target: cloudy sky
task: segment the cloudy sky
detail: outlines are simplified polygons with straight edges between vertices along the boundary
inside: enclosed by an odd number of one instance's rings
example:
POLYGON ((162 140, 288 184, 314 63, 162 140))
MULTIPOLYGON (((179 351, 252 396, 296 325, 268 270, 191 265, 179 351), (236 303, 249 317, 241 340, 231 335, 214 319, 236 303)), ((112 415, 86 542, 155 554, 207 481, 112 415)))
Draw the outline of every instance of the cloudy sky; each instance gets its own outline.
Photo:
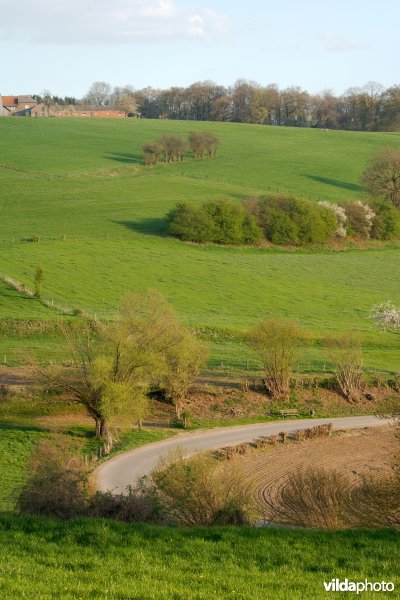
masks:
POLYGON ((45 88, 59 95, 83 96, 93 81, 102 80, 115 85, 131 84, 137 89, 147 86, 165 88, 175 85, 186 86, 196 81, 211 80, 228 86, 239 78, 251 79, 262 84, 275 83, 282 87, 298 85, 310 92, 317 92, 328 88, 338 93, 370 81, 378 81, 386 87, 400 83, 399 61, 400 51, 400 4, 398 0, 332 0, 325 2, 314 0, 245 0, 29 0, 0 0, 0 95, 41 92, 45 88))

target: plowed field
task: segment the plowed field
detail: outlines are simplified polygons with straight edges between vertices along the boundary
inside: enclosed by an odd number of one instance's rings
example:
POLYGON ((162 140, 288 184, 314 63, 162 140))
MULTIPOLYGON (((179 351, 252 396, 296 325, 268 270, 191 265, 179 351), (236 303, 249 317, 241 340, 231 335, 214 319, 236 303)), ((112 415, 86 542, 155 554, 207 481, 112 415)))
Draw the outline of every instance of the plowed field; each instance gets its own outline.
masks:
POLYGON ((332 437, 269 446, 262 450, 255 450, 245 455, 236 458, 239 476, 237 480, 259 500, 264 518, 273 518, 269 506, 269 502, 278 496, 280 488, 286 485, 289 475, 296 471, 310 467, 320 467, 337 470, 355 482, 359 481, 364 475, 383 474, 392 472, 400 452, 400 441, 395 437, 393 427, 388 426, 377 428, 369 428, 344 432, 337 432, 332 437))

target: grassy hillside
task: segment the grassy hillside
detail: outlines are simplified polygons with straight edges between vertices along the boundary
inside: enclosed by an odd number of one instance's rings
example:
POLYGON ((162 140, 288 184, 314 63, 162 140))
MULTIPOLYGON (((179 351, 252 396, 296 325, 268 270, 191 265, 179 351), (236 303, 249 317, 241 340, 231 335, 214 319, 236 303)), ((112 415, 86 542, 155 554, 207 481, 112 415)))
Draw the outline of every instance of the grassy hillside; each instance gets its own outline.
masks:
MULTIPOLYGON (((243 600, 326 598, 323 582, 335 578, 359 581, 390 581, 398 585, 399 535, 389 530, 382 532, 322 532, 236 528, 189 529, 185 530, 123 524, 97 520, 79 520, 67 523, 37 518, 28 519, 0 516, 0 589, 3 600, 12 600, 17 597, 48 599, 61 596, 64 600, 83 598, 182 600, 237 599, 243 600)), ((376 596, 368 592, 362 595, 369 599, 376 596)))
MULTIPOLYGON (((82 308, 102 316, 112 316, 124 292, 154 287, 165 293, 186 323, 215 332, 212 360, 214 367, 221 361, 243 368, 245 356, 236 338, 264 314, 295 317, 318 338, 326 332, 353 328, 363 332, 367 349, 367 366, 395 370, 397 366, 397 341, 374 333, 367 315, 372 304, 388 299, 400 304, 398 247, 337 252, 198 247, 165 237, 165 215, 177 201, 229 197, 238 199, 270 190, 288 190, 314 200, 359 198, 363 191, 358 181, 367 157, 382 145, 400 145, 400 135, 275 128, 236 124, 122 120, 4 119, 0 121, 0 271, 32 287, 36 265, 45 267, 44 296, 70 308, 82 308), (144 167, 139 160, 141 143, 168 131, 184 135, 191 130, 207 128, 215 132, 222 142, 216 159, 199 161, 188 158, 181 164, 144 167), (33 235, 42 236, 39 244, 23 241, 33 235), (233 340, 227 340, 222 331, 228 329, 233 340)), ((40 315, 41 307, 18 303, 16 296, 0 289, 0 319, 17 313, 22 319, 40 315)), ((306 368, 318 368, 323 360, 312 350, 306 368)), ((9 353, 12 342, 3 339, 9 353)))

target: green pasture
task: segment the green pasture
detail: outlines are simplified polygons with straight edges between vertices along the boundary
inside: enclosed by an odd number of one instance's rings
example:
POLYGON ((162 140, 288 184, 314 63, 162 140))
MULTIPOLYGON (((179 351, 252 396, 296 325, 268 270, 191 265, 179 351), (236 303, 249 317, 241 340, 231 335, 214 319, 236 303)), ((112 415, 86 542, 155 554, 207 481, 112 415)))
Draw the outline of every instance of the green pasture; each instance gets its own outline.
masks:
MULTIPOLYGON (((367 158, 383 145, 400 145, 400 134, 340 132, 237 124, 129 120, 17 119, 0 120, 0 275, 8 275, 32 288, 36 266, 42 265, 45 271, 44 298, 68 310, 80 308, 98 317, 112 318, 124 293, 156 288, 167 296, 185 323, 205 330, 212 343, 210 366, 216 368, 222 363, 239 370, 250 359, 239 340, 244 331, 265 315, 296 318, 310 331, 317 342, 328 332, 359 330, 364 336, 367 368, 398 370, 398 341, 388 335, 376 333, 368 317, 370 306, 388 299, 400 304, 398 245, 360 250, 348 248, 343 251, 216 247, 186 244, 167 237, 165 216, 177 201, 188 200, 198 203, 210 198, 228 197, 239 199, 271 190, 289 191, 313 199, 345 200, 364 197, 359 178, 367 158), (216 159, 197 161, 189 157, 179 164, 143 167, 139 151, 143 142, 165 133, 187 134, 191 129, 210 129, 222 140, 216 159), (28 242, 32 236, 40 236, 40 242, 28 242)), ((56 312, 0 284, 0 318, 54 318, 56 312)), ((329 360, 317 347, 311 348, 301 366, 305 369, 318 369, 329 360)), ((29 341, 43 358, 57 358, 59 349, 50 339, 29 341)), ((3 336, 0 340, 0 356, 26 343, 3 336)))
MULTIPOLYGON (((391 530, 373 532, 361 531, 332 532, 237 528, 232 527, 205 529, 177 529, 125 524, 103 520, 77 520, 68 522, 39 518, 21 518, 5 515, 0 517, 0 595, 5 600, 62 598, 66 600, 90 598, 94 599, 199 600, 244 600, 326 598, 323 581, 329 582, 332 578, 392 582, 398 587, 399 535, 391 530)), ((377 594, 366 592, 362 597, 375 598, 377 594)))

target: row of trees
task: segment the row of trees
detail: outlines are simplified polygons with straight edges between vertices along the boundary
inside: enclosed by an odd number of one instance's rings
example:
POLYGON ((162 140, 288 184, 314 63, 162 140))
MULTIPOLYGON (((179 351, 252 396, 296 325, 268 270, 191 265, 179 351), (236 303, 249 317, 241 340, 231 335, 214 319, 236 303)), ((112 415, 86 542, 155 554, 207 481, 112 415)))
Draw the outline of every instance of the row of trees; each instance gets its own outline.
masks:
POLYGON ((210 121, 229 121, 280 126, 293 126, 372 131, 378 130, 387 131, 399 130, 400 122, 400 85, 395 85, 386 89, 377 82, 369 82, 362 87, 352 87, 339 96, 328 90, 313 95, 295 85, 281 90, 276 84, 260 85, 256 82, 240 79, 231 87, 222 86, 211 81, 196 82, 186 88, 174 87, 164 90, 149 88, 138 90, 129 85, 113 88, 109 83, 100 81, 93 83, 84 98, 79 101, 74 98, 59 98, 47 92, 41 94, 50 98, 53 103, 68 104, 83 102, 96 105, 114 104, 132 116, 140 115, 145 118, 159 118, 210 121))
POLYGON ((206 156, 210 157, 215 156, 219 140, 212 132, 208 131, 202 132, 190 132, 188 141, 177 135, 173 134, 166 134, 154 141, 146 141, 142 148, 144 162, 147 166, 157 164, 161 161, 166 163, 182 161, 185 154, 190 148, 195 159, 200 159, 206 156))
POLYGON ((198 207, 184 202, 178 204, 168 215, 169 231, 171 235, 184 241, 238 245, 259 243, 263 240, 279 245, 292 245, 323 244, 338 238, 349 236, 367 239, 395 239, 400 237, 400 215, 393 205, 383 200, 375 200, 369 204, 360 201, 343 203, 341 206, 325 201, 317 203, 283 194, 272 194, 259 198, 252 198, 242 202, 227 200, 208 201, 198 207))
MULTIPOLYGON (((61 391, 72 401, 80 404, 94 421, 97 438, 106 440, 109 451, 120 428, 129 428, 135 423, 140 426, 145 415, 149 392, 155 389, 174 405, 177 417, 185 424, 187 403, 191 388, 207 360, 207 346, 187 328, 179 323, 174 312, 162 295, 152 290, 144 295, 132 294, 125 300, 115 321, 111 323, 89 323, 77 331, 62 327, 72 364, 71 373, 57 367, 46 369, 34 363, 47 388, 61 391)), ((283 400, 289 397, 291 376, 300 348, 307 342, 307 334, 296 322, 276 319, 265 319, 246 335, 246 339, 257 355, 262 365, 265 389, 272 398, 283 400)), ((359 340, 354 335, 345 335, 334 339, 332 354, 337 384, 341 393, 349 400, 356 400, 361 387, 362 373, 362 358, 359 340)), ((398 328, 398 312, 386 304, 375 308, 374 317, 378 322, 398 328), (397 321, 393 326, 394 313, 397 321)))

